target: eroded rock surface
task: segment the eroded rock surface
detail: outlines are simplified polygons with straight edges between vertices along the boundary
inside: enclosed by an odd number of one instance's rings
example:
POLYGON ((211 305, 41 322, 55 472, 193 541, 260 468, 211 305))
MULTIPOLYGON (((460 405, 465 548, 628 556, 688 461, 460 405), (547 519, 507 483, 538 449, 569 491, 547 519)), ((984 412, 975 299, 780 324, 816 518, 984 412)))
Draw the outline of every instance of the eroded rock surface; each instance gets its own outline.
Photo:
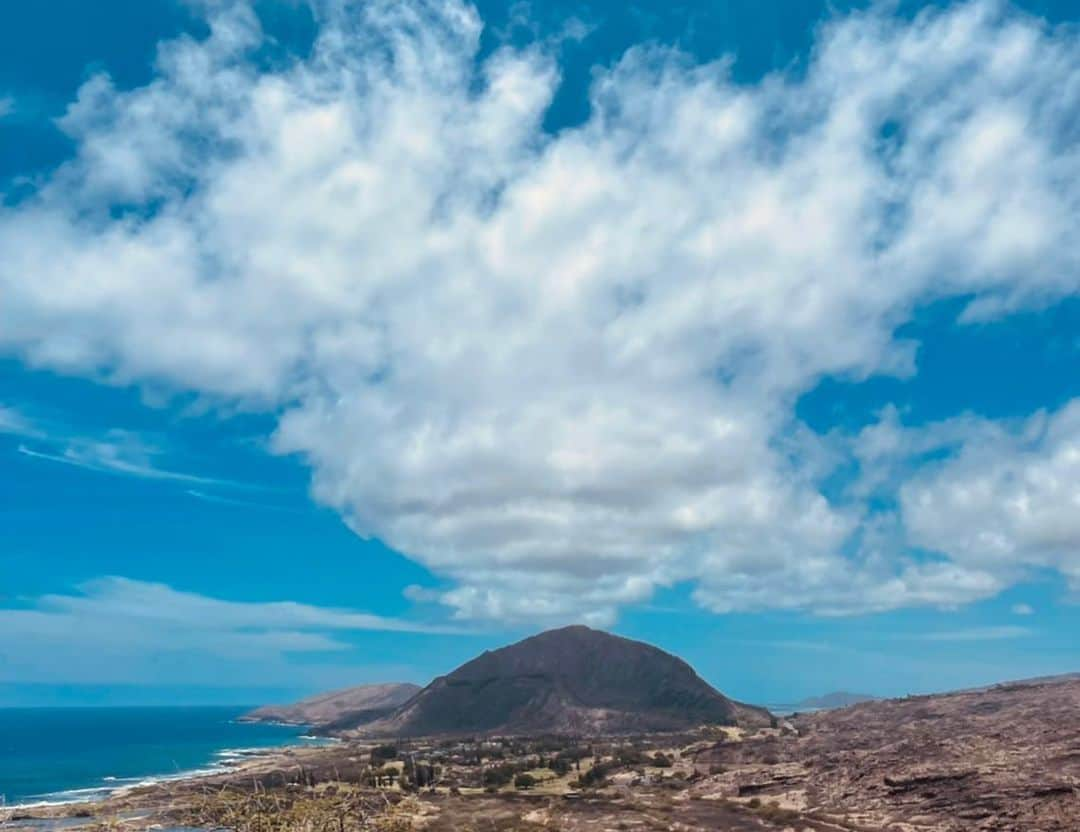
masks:
POLYGON ((694 788, 709 788, 719 794, 779 799, 842 818, 870 829, 983 830, 1018 832, 1075 832, 1080 829, 1080 679, 1009 685, 978 691, 866 703, 837 711, 795 717, 790 724, 799 735, 752 738, 740 743, 720 743, 696 755, 699 770, 727 769, 694 788))

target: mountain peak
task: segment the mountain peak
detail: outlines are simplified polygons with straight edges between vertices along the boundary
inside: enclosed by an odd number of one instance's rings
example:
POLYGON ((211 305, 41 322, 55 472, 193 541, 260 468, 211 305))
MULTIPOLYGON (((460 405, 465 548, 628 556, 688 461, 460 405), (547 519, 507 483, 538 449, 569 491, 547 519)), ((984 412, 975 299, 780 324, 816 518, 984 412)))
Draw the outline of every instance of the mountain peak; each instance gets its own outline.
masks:
POLYGON ((441 734, 620 733, 679 730, 702 724, 767 723, 768 712, 731 701, 702 680, 686 662, 653 646, 580 625, 572 625, 540 633, 505 647, 482 654, 435 681, 392 714, 367 726, 368 732, 410 736, 441 734))

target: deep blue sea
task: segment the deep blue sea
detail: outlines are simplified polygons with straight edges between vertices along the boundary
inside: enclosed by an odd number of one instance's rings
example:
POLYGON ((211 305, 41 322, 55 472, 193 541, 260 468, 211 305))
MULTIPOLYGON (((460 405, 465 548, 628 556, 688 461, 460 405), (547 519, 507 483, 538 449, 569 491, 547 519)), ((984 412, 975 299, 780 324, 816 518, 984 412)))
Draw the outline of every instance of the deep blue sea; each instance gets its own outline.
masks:
POLYGON ((303 738, 303 727, 237 723, 233 720, 248 709, 232 707, 150 707, 146 708, 80 708, 0 709, 0 794, 7 803, 93 799, 125 785, 225 766, 261 748, 313 742, 303 738))

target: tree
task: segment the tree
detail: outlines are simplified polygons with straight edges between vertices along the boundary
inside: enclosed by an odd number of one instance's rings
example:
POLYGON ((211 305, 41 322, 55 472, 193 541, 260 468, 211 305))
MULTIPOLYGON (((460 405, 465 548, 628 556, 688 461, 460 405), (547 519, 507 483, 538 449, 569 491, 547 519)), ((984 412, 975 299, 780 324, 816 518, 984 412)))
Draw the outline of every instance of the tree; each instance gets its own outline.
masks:
POLYGON ((519 773, 514 779, 514 787, 517 789, 524 790, 532 788, 537 782, 536 778, 527 773, 519 773))
POLYGON ((514 776, 515 770, 513 766, 508 764, 499 764, 488 768, 484 771, 482 779, 485 786, 492 786, 496 787, 505 785, 511 781, 514 776))

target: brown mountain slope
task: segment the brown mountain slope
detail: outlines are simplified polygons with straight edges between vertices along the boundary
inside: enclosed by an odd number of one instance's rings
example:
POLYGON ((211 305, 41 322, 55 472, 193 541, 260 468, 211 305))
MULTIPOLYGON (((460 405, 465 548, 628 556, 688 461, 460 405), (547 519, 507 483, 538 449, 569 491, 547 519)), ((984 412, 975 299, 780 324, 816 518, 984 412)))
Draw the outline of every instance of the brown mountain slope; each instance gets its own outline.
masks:
POLYGON ((360 686, 331 692, 311 697, 290 705, 273 705, 258 708, 241 717, 240 721, 253 722, 272 722, 323 727, 345 719, 351 725, 359 725, 387 715, 422 689, 418 685, 407 683, 386 683, 360 686))
MULTIPOLYGON (((707 723, 754 725, 769 724, 769 712, 731 701, 707 684, 683 661, 655 647, 577 625, 540 634, 496 651, 486 652, 447 675, 437 679, 391 715, 362 727, 364 734, 406 736, 479 733, 494 734, 607 734, 678 730, 707 723)), ((339 731, 354 727, 341 720, 335 726, 339 731)))

